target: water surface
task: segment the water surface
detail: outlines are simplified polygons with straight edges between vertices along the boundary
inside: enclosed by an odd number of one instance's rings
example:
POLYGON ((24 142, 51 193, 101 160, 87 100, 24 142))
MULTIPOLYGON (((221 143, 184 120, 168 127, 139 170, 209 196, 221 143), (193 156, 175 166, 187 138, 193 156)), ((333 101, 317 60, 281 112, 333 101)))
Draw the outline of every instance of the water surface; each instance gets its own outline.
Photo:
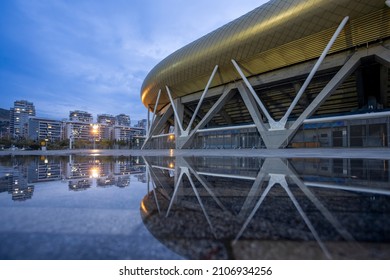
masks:
POLYGON ((213 156, 165 156, 145 157, 73 156, 61 157, 51 156, 0 157, 0 259, 284 259, 390 259, 390 175, 388 159, 276 158, 213 156))

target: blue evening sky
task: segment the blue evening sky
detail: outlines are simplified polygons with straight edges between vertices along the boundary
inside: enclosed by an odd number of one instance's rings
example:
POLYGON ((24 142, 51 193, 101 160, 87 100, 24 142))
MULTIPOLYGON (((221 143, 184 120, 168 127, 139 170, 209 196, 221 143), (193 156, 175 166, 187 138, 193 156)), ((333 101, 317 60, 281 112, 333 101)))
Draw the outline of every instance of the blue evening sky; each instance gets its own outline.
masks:
POLYGON ((127 114, 135 121, 146 117, 146 109, 140 101, 140 88, 147 73, 160 61, 174 51, 236 18, 263 4, 266 0, 199 0, 195 1, 181 0, 113 0, 109 1, 79 0, 14 0, 12 1, 0 1, 0 108, 9 109, 15 100, 25 99, 34 103, 38 116, 59 119, 67 118, 70 110, 84 110, 92 113, 95 119, 97 114, 127 114))

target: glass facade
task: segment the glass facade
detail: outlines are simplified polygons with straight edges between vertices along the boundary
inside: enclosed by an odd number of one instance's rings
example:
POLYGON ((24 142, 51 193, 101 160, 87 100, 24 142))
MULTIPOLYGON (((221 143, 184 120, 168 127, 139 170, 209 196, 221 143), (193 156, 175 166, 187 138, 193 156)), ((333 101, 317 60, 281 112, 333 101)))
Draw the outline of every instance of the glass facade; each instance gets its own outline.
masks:
MULTIPOLYGON (((389 131, 390 121, 390 117, 356 120, 346 120, 323 123, 316 123, 304 124, 290 141, 288 148, 300 148, 341 147, 345 148, 350 147, 388 147, 390 142, 389 131)), ((244 129, 205 131, 200 132, 196 135, 192 145, 193 149, 259 149, 266 148, 264 142, 261 137, 256 128, 244 128, 244 129)), ((168 137, 157 137, 152 140, 151 147, 156 148, 174 148, 172 141, 169 141, 168 137)))

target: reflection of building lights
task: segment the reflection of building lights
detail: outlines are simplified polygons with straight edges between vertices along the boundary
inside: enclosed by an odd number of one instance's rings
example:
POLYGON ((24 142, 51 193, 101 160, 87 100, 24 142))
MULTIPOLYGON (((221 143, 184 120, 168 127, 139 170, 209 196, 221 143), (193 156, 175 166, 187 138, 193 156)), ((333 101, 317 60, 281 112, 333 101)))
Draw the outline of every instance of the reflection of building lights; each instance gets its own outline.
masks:
POLYGON ((144 201, 142 201, 141 204, 141 208, 143 212, 147 214, 148 212, 146 207, 145 206, 144 201))
POLYGON ((172 134, 169 135, 169 140, 174 140, 174 135, 172 134))
POLYGON ((169 155, 171 158, 174 154, 174 151, 175 150, 171 149, 169 151, 169 155))
POLYGON ((90 170, 90 177, 94 178, 98 178, 99 176, 99 169, 96 167, 92 167, 90 170))

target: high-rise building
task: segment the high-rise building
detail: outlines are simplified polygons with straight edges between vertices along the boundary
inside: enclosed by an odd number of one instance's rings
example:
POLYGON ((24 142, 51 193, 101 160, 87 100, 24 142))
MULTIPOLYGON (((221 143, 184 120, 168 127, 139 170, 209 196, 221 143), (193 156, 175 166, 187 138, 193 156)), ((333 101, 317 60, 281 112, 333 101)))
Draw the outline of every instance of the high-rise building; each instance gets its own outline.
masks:
POLYGON ((43 140, 51 142, 58 141, 63 138, 63 125, 61 121, 42 118, 34 117, 30 117, 28 124, 28 138, 34 140, 43 140))
POLYGON ((120 114, 116 116, 117 125, 122 126, 129 126, 131 125, 131 121, 130 116, 124 114, 120 114))
POLYGON ((135 126, 137 127, 146 129, 147 125, 147 120, 145 119, 141 119, 143 120, 139 120, 137 125, 135 126))
POLYGON ((70 111, 69 116, 70 121, 86 123, 92 123, 93 121, 93 119, 92 114, 89 113, 85 111, 76 110, 74 111, 70 111))
POLYGON ((36 112, 33 103, 25 100, 19 100, 14 102, 14 107, 10 109, 10 133, 13 138, 20 138, 27 137, 28 133, 28 121, 29 117, 35 116, 36 112))
POLYGON ((65 138, 67 139, 76 140, 85 140, 89 141, 91 138, 91 130, 92 124, 82 123, 84 122, 79 122, 73 121, 75 122, 66 122, 64 125, 65 138))
POLYGON ((112 116, 114 115, 106 114, 101 114, 97 115, 97 122, 100 124, 104 124, 108 126, 114 126, 116 123, 116 117, 112 116))

